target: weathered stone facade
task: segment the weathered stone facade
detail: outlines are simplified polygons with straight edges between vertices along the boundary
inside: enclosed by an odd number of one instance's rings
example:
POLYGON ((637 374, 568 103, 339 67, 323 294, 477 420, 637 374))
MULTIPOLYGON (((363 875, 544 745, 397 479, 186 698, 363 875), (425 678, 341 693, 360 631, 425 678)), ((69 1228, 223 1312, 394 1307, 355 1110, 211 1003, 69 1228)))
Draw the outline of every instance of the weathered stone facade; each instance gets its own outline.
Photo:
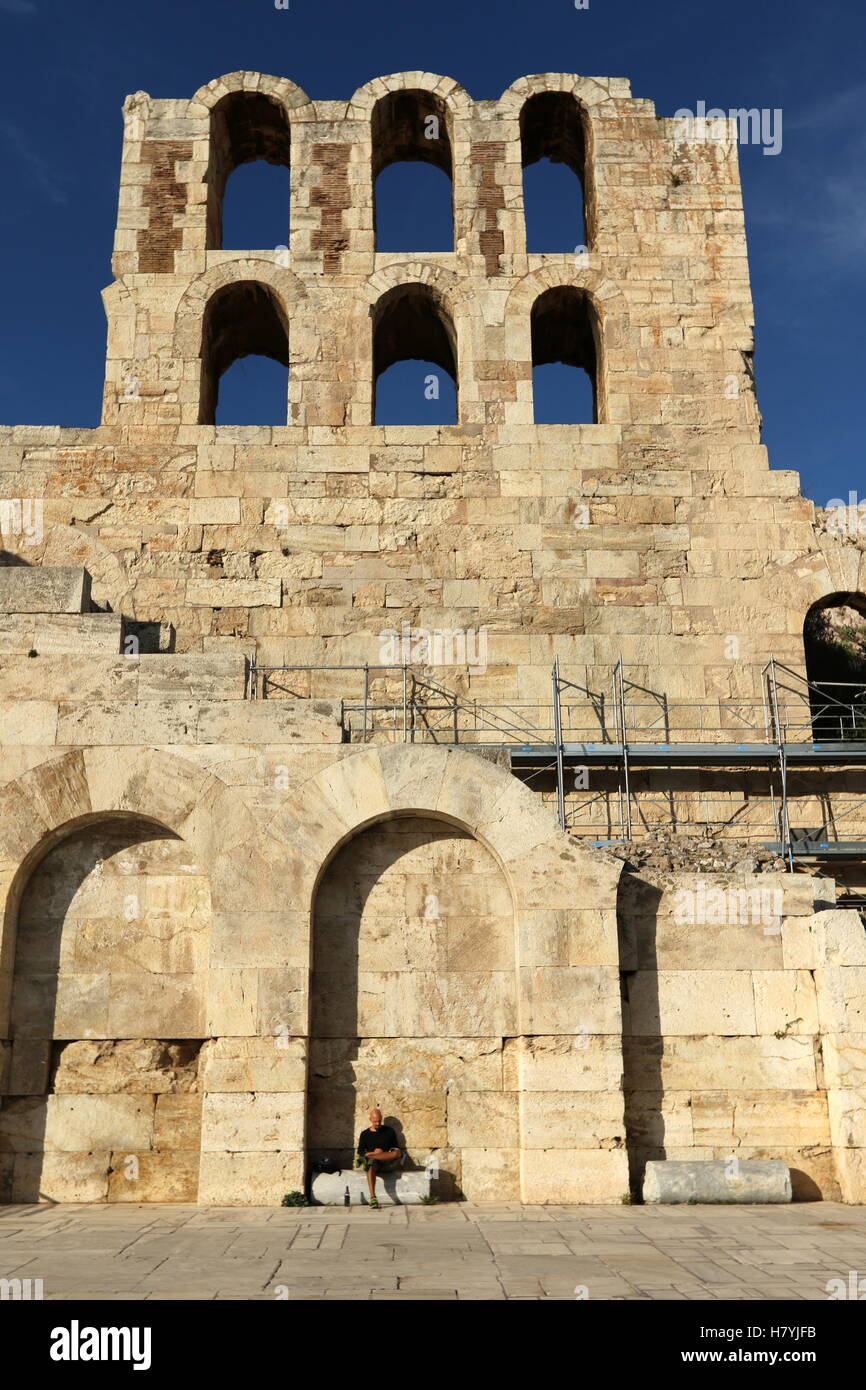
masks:
MULTIPOLYGON (((102 422, 95 430, 18 426, 0 431, 5 567, 0 569, 0 879, 5 899, 0 975, 0 1187, 5 1200, 266 1202, 303 1185, 309 1156, 348 1150, 371 1102, 400 1122, 413 1161, 435 1160, 444 1192, 538 1202, 618 1202, 649 1157, 785 1157, 800 1194, 866 1200, 866 943, 858 913, 836 910, 833 880, 788 874, 702 875, 717 893, 772 884, 783 906, 771 916, 678 921, 676 894, 700 889, 693 875, 640 873, 559 827, 539 779, 524 786, 498 754, 426 743, 399 725, 400 672, 372 680, 373 704, 393 703, 394 720, 359 710, 356 666, 381 663, 383 632, 485 631, 485 662, 419 663, 421 673, 487 707, 548 705, 552 662, 575 687, 605 691, 620 657, 635 685, 699 706, 702 736, 739 737, 741 711, 762 701, 762 669, 771 655, 802 672, 804 615, 818 599, 866 590, 864 551, 820 527, 792 472, 769 472, 751 378, 752 314, 735 145, 686 145, 624 81, 554 74, 521 79, 497 101, 475 103, 453 81, 417 72, 374 80, 346 102, 315 102, 286 80, 242 72, 212 82, 187 101, 128 98, 102 422), (375 252, 372 180, 387 159, 415 156, 416 123, 434 115, 441 131, 429 158, 454 177, 454 252, 419 255, 375 252), (578 291, 594 353, 597 424, 533 425, 533 308, 542 295, 578 291), (404 304, 435 309, 431 351, 453 351, 459 423, 443 428, 373 426, 374 373, 393 356, 404 304), (588 254, 527 255, 520 169, 544 147, 582 163, 588 254), (254 157, 292 165, 288 248, 221 250, 221 196, 232 167, 254 157), (285 427, 212 425, 220 372, 255 346, 290 366, 285 427), (286 673, 259 699, 247 660, 261 667, 332 668, 286 673)), ((706 774, 644 773, 682 823, 703 824, 708 787, 736 808, 769 795, 765 776, 726 768, 706 774)), ((586 834, 602 834, 614 794, 601 777, 602 819, 586 808, 586 834)), ((828 782, 803 785, 804 807, 828 782)))

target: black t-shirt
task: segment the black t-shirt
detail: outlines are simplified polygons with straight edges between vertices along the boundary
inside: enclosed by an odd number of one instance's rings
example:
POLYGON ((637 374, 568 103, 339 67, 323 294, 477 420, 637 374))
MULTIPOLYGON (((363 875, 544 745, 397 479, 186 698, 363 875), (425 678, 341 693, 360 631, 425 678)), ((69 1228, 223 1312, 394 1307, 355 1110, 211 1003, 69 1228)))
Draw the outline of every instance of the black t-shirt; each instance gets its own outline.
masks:
POLYGON ((375 1131, 369 1128, 362 1131, 359 1138, 357 1152, 361 1156, 370 1151, 377 1149, 388 1151, 398 1148, 396 1133, 390 1125, 382 1124, 375 1131))

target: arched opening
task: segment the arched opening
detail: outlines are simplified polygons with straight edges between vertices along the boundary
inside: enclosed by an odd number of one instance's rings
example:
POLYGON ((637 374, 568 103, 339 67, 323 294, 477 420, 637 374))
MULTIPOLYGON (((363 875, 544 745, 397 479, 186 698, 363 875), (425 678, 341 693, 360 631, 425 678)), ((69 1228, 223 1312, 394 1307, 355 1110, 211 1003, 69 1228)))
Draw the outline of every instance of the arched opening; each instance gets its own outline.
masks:
POLYGON ((11 1066, 0 1116, 0 1155, 13 1157, 5 1188, 11 1201, 196 1201, 198 1193, 201 1117, 199 1061, 203 1038, 210 918, 209 886, 185 843, 165 828, 125 815, 77 828, 56 844, 33 869, 22 890, 17 916, 9 1035, 12 1040, 11 1066))
POLYGON ((279 102, 262 93, 234 92, 222 99, 211 111, 206 244, 208 249, 265 247, 289 245, 289 179, 287 173, 243 175, 235 189, 232 176, 238 167, 259 161, 286 171, 290 170, 290 126, 285 110, 279 102), (230 178, 233 184, 230 199, 225 196, 230 178))
POLYGON ((587 248, 589 235, 586 196, 586 125, 581 109, 572 94, 546 91, 528 99, 521 112, 521 155, 524 172, 524 200, 527 252, 574 252, 579 248, 587 248))
POLYGON ((817 740, 866 740, 866 594, 846 592, 833 594, 812 605, 806 616, 803 633, 806 673, 811 686, 810 695, 813 734, 817 740))
POLYGON ((328 1157, 347 1167, 370 1108, 376 1104, 399 1135, 410 1166, 439 1168, 438 1191, 473 1198, 517 1193, 519 1152, 518 1092, 514 1076, 504 1077, 504 1054, 516 1031, 514 917, 509 888, 498 864, 485 847, 463 830, 437 818, 407 814, 373 824, 342 846, 326 869, 317 892, 314 911, 307 1138, 309 1159, 328 1157))
POLYGON ((378 425, 393 424, 453 424, 457 422, 457 348, 455 331, 450 316, 438 296, 424 284, 400 285, 384 294, 373 310, 373 423, 378 425))
POLYGON ((453 166, 446 108, 440 99, 420 89, 388 93, 377 102, 372 114, 373 188, 376 251, 452 251, 454 247, 453 212, 453 166))
POLYGON ((597 316, 590 297, 581 289, 570 286, 558 286, 543 292, 534 303, 531 316, 534 418, 536 424, 574 424, 599 422, 598 366, 600 353, 597 316))
POLYGON ((207 303, 203 321, 201 355, 201 384, 199 424, 286 424, 287 413, 289 352, 287 322, 281 305, 268 287, 252 280, 231 283, 217 291, 207 303), (234 363, 251 356, 270 359, 284 369, 279 375, 279 385, 275 385, 276 369, 268 367, 260 380, 248 367, 246 376, 239 377, 242 400, 234 381, 228 399, 235 415, 240 414, 247 418, 228 418, 222 407, 220 380, 234 363), (267 407, 272 418, 255 418, 255 409, 267 407), (252 390, 245 395, 242 388, 252 382, 252 390))

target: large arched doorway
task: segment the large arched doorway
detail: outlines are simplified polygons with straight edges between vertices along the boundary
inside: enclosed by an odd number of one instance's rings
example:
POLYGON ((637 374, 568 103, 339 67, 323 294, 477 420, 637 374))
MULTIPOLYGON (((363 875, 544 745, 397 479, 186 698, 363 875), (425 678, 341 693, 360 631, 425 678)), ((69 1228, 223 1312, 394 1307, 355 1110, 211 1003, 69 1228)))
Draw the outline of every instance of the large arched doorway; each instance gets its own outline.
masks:
POLYGON ((331 1156, 347 1166, 370 1107, 377 1104, 401 1137, 412 1164, 437 1169, 440 1194, 519 1200, 519 1092, 504 1063, 504 1040, 516 1034, 515 925, 510 889, 494 856, 473 836, 444 820, 424 815, 397 815, 362 830, 338 850, 324 873, 315 900, 307 1136, 308 1158, 331 1156))
POLYGON ((859 593, 834 593, 812 605, 804 622, 804 651, 807 677, 810 683, 810 698, 813 734, 816 738, 826 740, 866 740, 866 595, 859 593))
POLYGON ((162 826, 137 818, 119 815, 74 828, 38 861, 23 887, 17 917, 10 1015, 11 1063, 0 1118, 0 1169, 6 1201, 196 1201, 198 1193, 201 1103, 198 1070, 204 1030, 205 986, 211 915, 209 885, 184 841, 162 826))

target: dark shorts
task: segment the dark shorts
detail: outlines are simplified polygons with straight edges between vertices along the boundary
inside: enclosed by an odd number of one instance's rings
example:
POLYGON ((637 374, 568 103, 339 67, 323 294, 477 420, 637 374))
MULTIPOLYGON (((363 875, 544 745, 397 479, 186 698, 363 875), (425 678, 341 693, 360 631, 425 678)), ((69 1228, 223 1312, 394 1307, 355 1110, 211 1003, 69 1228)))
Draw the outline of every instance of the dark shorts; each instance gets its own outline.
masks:
POLYGON ((402 1153, 396 1158, 387 1160, 376 1158, 370 1158, 364 1155, 365 1168, 375 1165, 378 1172, 382 1173, 394 1171, 399 1168, 402 1161, 402 1153))

